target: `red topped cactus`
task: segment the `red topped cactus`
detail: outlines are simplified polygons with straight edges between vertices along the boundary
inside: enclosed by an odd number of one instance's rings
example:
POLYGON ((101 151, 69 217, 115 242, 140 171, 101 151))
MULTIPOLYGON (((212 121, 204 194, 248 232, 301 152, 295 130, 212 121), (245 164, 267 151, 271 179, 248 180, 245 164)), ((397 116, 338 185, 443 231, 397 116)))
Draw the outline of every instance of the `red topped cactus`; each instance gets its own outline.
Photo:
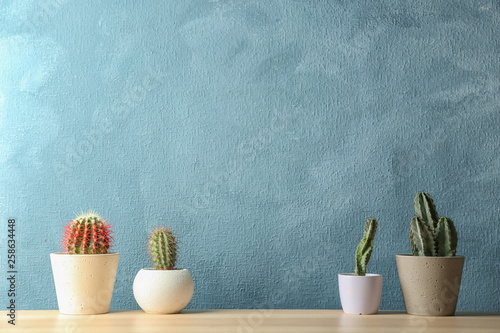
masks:
POLYGON ((64 252, 71 254, 106 254, 111 246, 113 240, 111 226, 104 219, 94 212, 90 212, 81 214, 69 222, 67 224, 64 228, 64 234, 61 242, 61 246, 64 252))

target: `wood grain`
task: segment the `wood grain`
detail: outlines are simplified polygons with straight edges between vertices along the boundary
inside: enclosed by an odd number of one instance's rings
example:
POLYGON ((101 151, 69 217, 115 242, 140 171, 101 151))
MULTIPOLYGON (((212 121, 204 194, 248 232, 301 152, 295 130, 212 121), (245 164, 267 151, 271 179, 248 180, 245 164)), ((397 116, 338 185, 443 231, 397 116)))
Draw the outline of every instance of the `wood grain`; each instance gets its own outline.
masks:
MULTIPOLYGON (((455 333, 464 332, 499 332, 500 324, 500 312, 460 313, 452 317, 424 317, 408 315, 402 312, 390 311, 381 311, 378 315, 361 316, 344 314, 341 310, 254 310, 185 310, 181 314, 165 315, 155 315, 147 314, 142 311, 113 311, 107 314, 97 315, 63 315, 55 310, 22 310, 17 312, 16 326, 8 325, 5 319, 0 325, 0 332, 9 332, 24 333, 28 332, 49 333, 89 332, 94 333, 108 332, 112 333, 145 332, 205 332, 230 333, 287 332, 291 333, 300 332, 380 332, 391 333, 433 332, 438 333, 451 332, 455 333)), ((2 318, 6 318, 6 312, 2 310, 2 318)))

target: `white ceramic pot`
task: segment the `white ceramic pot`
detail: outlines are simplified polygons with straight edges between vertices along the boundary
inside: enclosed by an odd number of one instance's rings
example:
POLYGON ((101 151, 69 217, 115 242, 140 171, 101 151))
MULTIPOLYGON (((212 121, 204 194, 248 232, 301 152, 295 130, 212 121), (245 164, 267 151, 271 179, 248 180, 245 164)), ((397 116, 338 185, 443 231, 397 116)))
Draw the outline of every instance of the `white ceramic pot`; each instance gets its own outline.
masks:
POLYGON ((364 276, 357 276, 354 274, 339 274, 338 277, 340 297, 343 310, 346 313, 364 315, 373 314, 377 313, 380 304, 382 289, 383 276, 378 274, 367 274, 364 276))
POLYGON ((177 313, 183 310, 189 304, 194 292, 194 283, 190 272, 186 269, 163 270, 147 269, 141 269, 137 274, 134 280, 133 287, 134 296, 138 304, 145 312, 155 314, 166 314, 177 313))
POLYGON ((59 310, 61 314, 99 314, 109 312, 119 259, 119 253, 97 254, 78 254, 52 253, 50 255, 56 291, 59 310))

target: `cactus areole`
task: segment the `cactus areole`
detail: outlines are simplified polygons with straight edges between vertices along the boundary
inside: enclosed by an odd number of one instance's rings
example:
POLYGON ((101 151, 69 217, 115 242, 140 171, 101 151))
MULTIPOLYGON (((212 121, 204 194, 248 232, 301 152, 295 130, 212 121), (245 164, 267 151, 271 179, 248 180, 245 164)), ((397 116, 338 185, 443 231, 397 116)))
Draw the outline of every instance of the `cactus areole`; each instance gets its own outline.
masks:
POLYGON ((366 276, 366 268, 368 263, 370 259, 373 248, 373 243, 377 229, 378 223, 374 218, 370 218, 366 221, 364 229, 363 236, 356 250, 355 261, 355 275, 360 276, 366 276))
POLYGON ((453 222, 449 217, 439 217, 434 203, 430 195, 425 192, 419 192, 414 199, 415 210, 416 216, 411 219, 409 235, 411 248, 414 256, 435 256, 444 257, 455 256, 458 239, 458 235, 453 222))
POLYGON ((175 237, 173 233, 169 228, 163 227, 158 227, 152 231, 149 241, 149 246, 151 258, 153 262, 154 266, 156 270, 170 270, 174 269, 177 257, 177 247, 178 245, 175 237))
POLYGON ((104 254, 108 253, 113 241, 111 226, 104 219, 94 212, 90 212, 81 214, 66 224, 63 231, 64 235, 61 241, 61 246, 63 251, 70 254, 104 254))

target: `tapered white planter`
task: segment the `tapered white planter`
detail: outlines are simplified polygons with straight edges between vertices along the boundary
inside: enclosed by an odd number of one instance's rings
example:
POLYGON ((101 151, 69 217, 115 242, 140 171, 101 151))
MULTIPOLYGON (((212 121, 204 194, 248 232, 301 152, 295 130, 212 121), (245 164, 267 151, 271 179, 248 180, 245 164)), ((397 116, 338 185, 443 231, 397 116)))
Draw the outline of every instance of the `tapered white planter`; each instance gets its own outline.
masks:
POLYGON ((345 313, 362 315, 375 314, 378 310, 380 303, 382 291, 382 285, 383 279, 382 275, 376 274, 367 274, 364 276, 357 276, 354 274, 339 274, 338 277, 340 298, 343 310, 345 313))
POLYGON ((155 314, 166 314, 177 313, 183 310, 189 304, 194 292, 194 283, 190 272, 186 269, 163 270, 147 269, 141 269, 136 276, 133 285, 133 290, 134 296, 138 304, 145 312, 155 314))
POLYGON ((109 312, 119 259, 119 253, 99 254, 78 254, 52 253, 50 255, 56 291, 59 310, 62 314, 100 314, 109 312))

